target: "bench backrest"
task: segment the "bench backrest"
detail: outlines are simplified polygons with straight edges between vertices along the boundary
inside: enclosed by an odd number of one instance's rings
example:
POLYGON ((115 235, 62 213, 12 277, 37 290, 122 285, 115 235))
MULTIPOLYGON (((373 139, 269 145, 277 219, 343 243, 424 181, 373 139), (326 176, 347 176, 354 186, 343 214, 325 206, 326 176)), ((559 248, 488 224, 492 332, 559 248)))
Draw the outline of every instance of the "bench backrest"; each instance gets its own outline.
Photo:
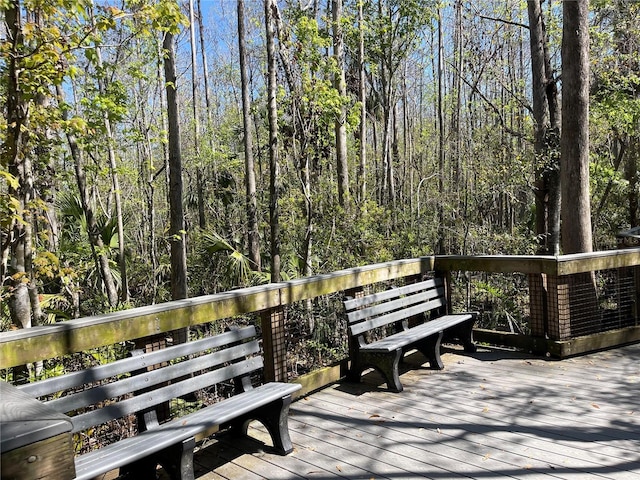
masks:
POLYGON ((359 336, 377 328, 388 326, 434 310, 446 309, 445 289, 441 278, 436 278, 396 288, 394 288, 362 297, 345 300, 344 304, 348 321, 348 328, 351 336, 359 336))
POLYGON ((140 351, 134 352, 133 356, 107 364, 18 387, 35 397, 47 397, 70 389, 70 393, 44 402, 58 412, 71 415, 74 433, 135 413, 150 409, 170 400, 225 381, 246 377, 263 367, 263 358, 257 354, 259 350, 255 327, 249 326, 226 332, 221 334, 147 353, 140 351), (77 410, 83 410, 91 406, 102 407, 72 415, 77 410))

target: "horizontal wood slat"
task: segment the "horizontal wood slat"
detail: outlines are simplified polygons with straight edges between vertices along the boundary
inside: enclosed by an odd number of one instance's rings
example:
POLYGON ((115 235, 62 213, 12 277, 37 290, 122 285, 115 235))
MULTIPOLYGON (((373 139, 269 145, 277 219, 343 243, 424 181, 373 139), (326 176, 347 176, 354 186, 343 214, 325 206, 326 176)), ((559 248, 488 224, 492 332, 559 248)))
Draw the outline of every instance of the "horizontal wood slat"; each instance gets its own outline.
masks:
POLYGON ((389 336, 370 344, 362 346, 360 349, 364 351, 375 352, 390 352, 414 344, 428 336, 435 334, 457 325, 463 321, 472 319, 472 314, 460 314, 458 315, 449 315, 435 319, 389 336))
POLYGON ((417 305, 398 311, 397 311, 355 324, 349 326, 349 331, 355 336, 362 334, 373 329, 388 325, 393 323, 446 305, 446 303, 442 297, 434 300, 417 305))
POLYGON ((349 324, 353 324, 363 319, 381 315, 396 310, 405 309, 410 306, 415 304, 427 302, 437 297, 444 297, 444 287, 437 289, 431 289, 410 295, 404 296, 368 307, 353 311, 347 314, 349 324))
MULTIPOLYGON (((90 389, 67 395, 45 403, 59 412, 64 413, 138 391, 142 388, 146 389, 199 371, 218 366, 227 362, 233 362, 259 352, 259 348, 257 340, 247 343, 230 347, 218 352, 203 355, 157 369, 138 374, 107 384, 94 387, 90 389)), ((222 379, 227 380, 232 377, 222 379)))
POLYGON ((248 360, 234 364, 162 387, 153 390, 103 407, 71 418, 74 427, 73 432, 81 431, 117 418, 153 407, 167 401, 232 378, 248 374, 263 367, 262 357, 255 357, 248 360))
POLYGON ((441 278, 436 278, 430 280, 414 283, 400 287, 395 287, 376 293, 357 298, 349 299, 344 301, 344 308, 348 311, 368 305, 386 300, 402 295, 407 295, 427 289, 441 287, 443 283, 441 278))
POLYGON ((21 390, 35 397, 40 397, 82 385, 96 382, 111 377, 139 370, 177 358, 189 355, 206 350, 221 347, 255 337, 256 331, 255 326, 248 326, 217 335, 177 345, 167 348, 120 360, 110 363, 75 372, 68 373, 62 376, 48 379, 19 386, 21 390))

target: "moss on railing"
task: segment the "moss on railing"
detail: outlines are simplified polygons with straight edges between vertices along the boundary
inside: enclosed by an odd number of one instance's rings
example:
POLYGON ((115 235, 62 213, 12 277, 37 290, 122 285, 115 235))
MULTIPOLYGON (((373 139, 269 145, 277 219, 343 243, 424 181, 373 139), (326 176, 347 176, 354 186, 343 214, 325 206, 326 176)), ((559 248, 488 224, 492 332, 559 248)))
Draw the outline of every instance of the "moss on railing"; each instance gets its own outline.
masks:
POLYGON ((363 286, 378 282, 425 273, 433 270, 433 257, 422 257, 359 267, 292 281, 240 289, 228 292, 182 300, 68 321, 49 326, 42 326, 0 333, 0 369, 57 357, 97 347, 145 337, 248 313, 259 312, 277 308, 299 301, 363 286))

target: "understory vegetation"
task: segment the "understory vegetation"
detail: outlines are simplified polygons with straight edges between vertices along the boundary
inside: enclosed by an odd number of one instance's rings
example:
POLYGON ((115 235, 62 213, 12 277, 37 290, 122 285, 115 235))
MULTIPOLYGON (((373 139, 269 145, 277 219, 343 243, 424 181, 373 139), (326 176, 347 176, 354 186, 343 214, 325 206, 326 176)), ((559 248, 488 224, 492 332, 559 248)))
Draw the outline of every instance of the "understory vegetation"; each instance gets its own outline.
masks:
MULTIPOLYGON (((277 166, 271 156, 267 38, 263 1, 244 4, 244 68, 240 62, 236 2, 216 1, 177 3, 169 0, 108 2, 8 0, 0 3, 5 18, 0 63, 0 100, 3 104, 0 217, 2 250, 1 331, 173 300, 172 244, 184 241, 187 295, 191 297, 272 281, 275 255, 278 259, 278 278, 289 279, 389 260, 435 254, 539 254, 542 234, 536 226, 536 180, 558 155, 557 145, 541 156, 535 151, 528 2, 411 0, 266 2, 279 12, 274 30, 277 115, 277 166), (183 225, 172 231, 171 175, 176 169, 168 109, 170 88, 177 92, 177 148, 181 158, 183 225), (175 86, 164 73, 173 47, 176 73, 175 86), (16 299, 21 287, 29 291, 26 314, 16 299), (247 130, 244 124, 242 98, 245 87, 249 97, 247 130), (251 232, 258 241, 258 257, 251 250, 251 232), (255 176, 253 190, 248 183, 249 165, 255 176), (253 200, 256 224, 250 225, 253 200), (240 81, 243 67, 248 83, 240 81)), ((616 233, 638 225, 640 138, 640 3, 617 0, 591 1, 591 128, 590 169, 594 249, 614 248, 616 233)), ((294 369, 304 370, 306 364, 330 362, 345 355, 333 301, 325 300, 288 312, 300 325, 292 330, 305 341, 294 369)), ((522 323, 514 316, 518 279, 496 285, 474 278, 474 287, 498 313, 495 319, 516 332, 522 323)), ((552 84, 560 88, 561 2, 544 1, 543 8, 552 84)))

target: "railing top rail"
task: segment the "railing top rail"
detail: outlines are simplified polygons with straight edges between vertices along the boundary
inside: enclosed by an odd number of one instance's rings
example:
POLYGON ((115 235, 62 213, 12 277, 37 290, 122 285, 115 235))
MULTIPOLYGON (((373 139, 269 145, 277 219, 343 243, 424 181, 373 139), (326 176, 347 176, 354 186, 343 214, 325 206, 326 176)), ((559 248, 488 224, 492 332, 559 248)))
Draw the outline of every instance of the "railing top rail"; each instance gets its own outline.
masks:
POLYGON ((67 321, 50 326, 43 326, 0 333, 0 368, 5 368, 144 337, 248 313, 258 312, 327 294, 335 293, 379 282, 437 271, 481 271, 493 273, 519 273, 545 274, 557 276, 629 266, 640 265, 640 248, 559 256, 458 256, 452 255, 421 257, 368 265, 280 283, 244 288, 226 292, 67 321))
POLYGON ((523 256, 515 255, 478 255, 472 256, 450 255, 440 255, 435 257, 435 269, 443 271, 480 271, 492 273, 541 273, 560 276, 586 272, 640 265, 640 248, 630 248, 626 249, 603 251, 556 256, 542 255, 523 256))
POLYGON ((557 270, 557 261, 558 257, 552 256, 486 255, 474 256, 452 255, 440 255, 435 257, 435 269, 439 271, 480 271, 492 273, 509 273, 513 272, 528 273, 536 273, 555 274, 557 270))
POLYGON ((558 257, 558 276, 579 273, 640 265, 640 248, 628 248, 619 250, 603 251, 565 255, 558 257))
POLYGON ((286 282, 243 288, 226 292, 131 309, 123 311, 71 320, 48 326, 42 326, 0 333, 0 368, 5 368, 135 339, 244 314, 258 312, 299 301, 383 281, 425 273, 433 270, 433 257, 414 258, 363 266, 286 282))

